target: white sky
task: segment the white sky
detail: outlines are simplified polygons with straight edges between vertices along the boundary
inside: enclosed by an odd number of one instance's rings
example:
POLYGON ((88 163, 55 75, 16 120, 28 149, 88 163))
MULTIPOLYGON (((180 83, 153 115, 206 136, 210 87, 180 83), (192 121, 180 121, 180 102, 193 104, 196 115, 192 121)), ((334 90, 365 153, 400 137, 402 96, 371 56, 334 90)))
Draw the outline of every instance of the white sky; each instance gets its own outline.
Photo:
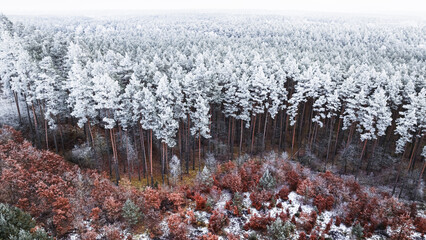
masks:
POLYGON ((284 11, 303 11, 353 13, 366 13, 426 15, 426 0, 256 0, 211 0, 207 1, 203 0, 0 0, 0 12, 6 14, 40 14, 74 12, 116 10, 150 10, 154 9, 159 10, 195 10, 200 9, 207 10, 256 9, 261 10, 284 11))

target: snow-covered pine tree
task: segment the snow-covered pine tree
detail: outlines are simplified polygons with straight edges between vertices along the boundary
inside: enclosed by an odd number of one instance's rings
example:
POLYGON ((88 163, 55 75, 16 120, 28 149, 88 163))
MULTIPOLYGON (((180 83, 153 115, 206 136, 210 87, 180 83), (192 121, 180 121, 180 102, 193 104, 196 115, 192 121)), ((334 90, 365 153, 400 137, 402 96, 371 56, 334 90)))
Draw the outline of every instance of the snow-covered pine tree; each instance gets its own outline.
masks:
MULTIPOLYGON (((151 185, 154 185, 153 179, 152 150, 153 140, 152 136, 154 131, 156 132, 159 125, 159 117, 157 111, 157 101, 153 93, 147 87, 143 87, 141 95, 139 91, 135 100, 141 99, 140 106, 140 112, 136 113, 136 114, 141 116, 140 123, 143 129, 149 130, 149 135, 148 137, 149 141, 148 146, 149 144, 149 159, 150 165, 151 185)), ((133 109, 139 109, 138 107, 133 109)))
POLYGON ((209 110, 209 105, 205 98, 200 94, 197 99, 195 106, 194 105, 195 111, 191 113, 191 118, 193 122, 193 126, 191 128, 191 134, 196 137, 198 138, 198 153, 199 171, 201 171, 201 137, 208 138, 212 137, 210 135, 209 121, 210 117, 209 110))
POLYGON ((169 81, 166 75, 162 75, 157 84, 156 94, 156 98, 158 119, 158 126, 155 130, 155 134, 157 138, 162 142, 162 180, 164 185, 164 174, 166 174, 167 162, 167 147, 174 147, 176 144, 175 137, 179 126, 178 121, 174 118, 173 107, 173 102, 174 100, 169 88, 169 81))
POLYGON ((264 173, 260 179, 259 181, 259 185, 262 189, 269 190, 273 189, 276 185, 276 181, 275 179, 270 172, 269 169, 266 169, 264 173))

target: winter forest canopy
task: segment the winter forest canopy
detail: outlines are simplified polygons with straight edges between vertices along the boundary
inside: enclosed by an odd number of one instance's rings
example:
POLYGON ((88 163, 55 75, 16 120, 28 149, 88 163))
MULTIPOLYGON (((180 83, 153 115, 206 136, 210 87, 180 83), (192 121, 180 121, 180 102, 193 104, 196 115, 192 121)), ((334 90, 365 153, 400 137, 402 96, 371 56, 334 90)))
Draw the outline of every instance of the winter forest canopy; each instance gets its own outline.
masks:
MULTIPOLYGON (((268 151, 288 152, 289 157, 318 171, 328 170, 342 174, 352 174, 366 181, 371 174, 390 188, 391 195, 418 200, 426 164, 425 134, 426 130, 426 26, 424 21, 393 20, 368 17, 306 17, 271 15, 177 14, 103 18, 77 17, 0 17, 0 81, 3 97, 15 102, 20 128, 37 149, 49 149, 65 156, 81 166, 106 171, 119 185, 120 175, 128 174, 128 178, 146 178, 146 185, 174 184, 197 169, 201 178, 223 161, 244 159, 247 155, 262 156, 268 151)), ((0 124, 14 124, 0 119, 0 124)))

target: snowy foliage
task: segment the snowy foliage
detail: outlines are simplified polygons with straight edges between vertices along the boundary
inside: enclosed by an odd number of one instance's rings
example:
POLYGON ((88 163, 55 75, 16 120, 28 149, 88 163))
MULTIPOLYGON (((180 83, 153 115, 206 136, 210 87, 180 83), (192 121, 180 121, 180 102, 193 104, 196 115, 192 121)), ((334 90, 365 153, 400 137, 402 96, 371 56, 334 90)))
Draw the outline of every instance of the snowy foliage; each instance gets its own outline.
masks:
POLYGON ((205 164, 208 169, 212 172, 216 171, 217 161, 213 153, 207 153, 205 160, 205 164))
POLYGON ((202 184, 208 187, 211 186, 212 186, 213 182, 212 174, 209 169, 205 166, 201 172, 197 173, 197 180, 202 184))
POLYGON ((259 186, 264 189, 268 190, 273 189, 276 185, 276 181, 274 177, 272 175, 268 169, 264 172, 264 173, 262 177, 260 178, 259 182, 259 186))
POLYGON ((170 164, 170 170, 171 178, 174 184, 176 184, 178 181, 181 174, 181 163, 179 159, 176 155, 173 155, 173 156, 170 161, 169 166, 170 164))
POLYGON ((73 162, 81 164, 86 165, 86 166, 91 164, 93 157, 93 153, 92 148, 89 144, 85 143, 86 144, 79 145, 75 145, 73 149, 71 151, 71 156, 70 156, 73 162))
POLYGON ((284 222, 280 219, 282 218, 277 218, 271 225, 267 226, 267 230, 268 234, 271 238, 271 239, 282 240, 290 239, 293 234, 295 230, 295 226, 289 221, 284 222))
POLYGON ((287 125, 297 128, 301 118, 319 128, 342 121, 342 130, 355 131, 360 140, 375 140, 387 134, 397 134, 396 153, 402 152, 407 144, 422 138, 426 130, 424 23, 415 19, 411 24, 395 19, 313 17, 308 20, 299 17, 278 15, 226 16, 211 14, 189 16, 177 14, 172 16, 154 15, 136 16, 132 18, 90 18, 83 20, 77 17, 61 18, 60 24, 53 18, 16 18, 13 24, 5 16, 0 29, 0 76, 2 93, 18 101, 40 108, 40 113, 51 129, 64 123, 66 119, 75 118, 80 128, 94 125, 107 129, 119 128, 126 130, 136 128, 139 122, 144 130, 152 130, 156 139, 170 147, 177 146, 177 136, 182 125, 189 124, 190 133, 196 138, 212 138, 212 122, 218 114, 238 121, 247 128, 268 118, 278 120, 282 116, 289 120, 287 125))

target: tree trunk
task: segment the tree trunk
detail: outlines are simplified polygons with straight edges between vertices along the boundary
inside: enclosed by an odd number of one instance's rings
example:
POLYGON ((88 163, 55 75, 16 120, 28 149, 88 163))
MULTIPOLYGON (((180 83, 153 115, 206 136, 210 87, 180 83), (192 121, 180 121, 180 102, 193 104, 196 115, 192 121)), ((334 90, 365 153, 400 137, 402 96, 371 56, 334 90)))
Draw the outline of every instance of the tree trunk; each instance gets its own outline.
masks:
POLYGON ((334 123, 334 118, 333 116, 330 122, 330 130, 328 142, 327 152, 325 164, 324 169, 325 172, 327 169, 327 164, 329 157, 330 148, 332 135, 333 131, 334 123))
POLYGON ((334 147, 333 160, 333 166, 334 164, 334 158, 337 152, 338 143, 340 130, 342 120, 343 119, 339 117, 339 119, 337 129, 336 138, 334 147))
MULTIPOLYGON (((310 140, 312 136, 311 136, 313 133, 312 134, 313 130, 312 122, 313 110, 313 106, 311 106, 311 110, 309 114, 309 123, 308 138, 308 143, 310 143, 310 140)), ((309 147, 311 147, 310 144, 309 147)))
POLYGON ((113 161, 115 169, 115 173, 116 185, 118 186, 120 178, 119 176, 118 165, 116 149, 115 140, 114 141, 115 136, 114 135, 113 129, 109 129, 110 135, 111 144, 113 152, 113 161))
POLYGON ((153 173, 153 167, 152 163, 153 165, 152 156, 152 129, 150 129, 150 138, 149 136, 150 140, 149 153, 150 166, 151 182, 151 186, 154 186, 153 173))
POLYGON ((243 120, 241 118, 240 122, 241 120, 240 133, 240 137, 239 152, 238 154, 239 158, 242 152, 242 148, 243 134, 243 128, 244 128, 243 124, 243 120))
POLYGON ((179 121, 178 136, 178 141, 179 155, 179 159, 182 159, 182 150, 181 135, 181 121, 179 121))
POLYGON ((270 142, 272 149, 274 149, 274 142, 277 142, 275 141, 276 137, 276 128, 278 116, 275 116, 273 123, 273 127, 271 137, 271 144, 270 142))
POLYGON ((192 170, 195 170, 195 157, 196 159, 195 152, 196 146, 196 142, 195 139, 192 143, 192 154, 193 164, 192 168, 193 166, 192 170))
POLYGON ((189 115, 188 113, 187 120, 187 128, 185 141, 186 147, 185 156, 186 154, 186 173, 189 174, 189 161, 190 155, 189 151, 190 151, 189 147, 189 143, 190 131, 189 133, 190 125, 190 120, 189 115))
POLYGON ((355 174, 355 178, 357 178, 360 168, 361 170, 363 155, 364 155, 367 143, 367 140, 364 140, 363 148, 359 159, 359 164, 356 175, 355 174))
MULTIPOLYGON (((142 152, 143 166, 143 175, 147 180, 147 185, 149 185, 149 180, 147 172, 148 171, 147 164, 147 159, 145 145, 144 140, 144 136, 142 127, 140 123, 137 125, 139 125, 140 141, 141 148, 142 152)), ((149 138, 148 141, 149 143, 149 138)))
MULTIPOLYGON (((231 150, 232 147, 231 146, 231 117, 229 117, 228 124, 228 152, 230 156, 231 154, 232 151, 231 150)), ((231 159, 231 156, 230 157, 231 159)))
POLYGON ((137 167, 138 177, 138 181, 141 182, 141 161, 139 157, 139 153, 137 145, 137 141, 138 142, 136 137, 135 130, 133 127, 131 132, 132 134, 132 135, 135 148, 137 159, 137 167))
POLYGON ((412 166, 412 163, 414 158, 418 143, 418 139, 419 138, 415 137, 414 144, 412 151, 410 155, 410 161, 408 167, 407 172, 409 172, 412 166))
POLYGON ((126 147, 126 153, 127 163, 127 167, 129 180, 131 183, 131 160, 133 159, 130 159, 129 154, 129 147, 128 149, 129 144, 129 140, 127 131, 125 131, 126 147))
MULTIPOLYGON (((421 144, 423 141, 424 136, 419 137, 421 138, 417 138, 417 147, 414 149, 413 150, 412 158, 413 158, 410 169, 411 174, 412 174, 416 163, 416 159, 418 155, 419 157, 419 151, 423 151, 422 150, 421 146, 424 146, 424 143, 423 145, 421 144)), ((420 133, 419 131, 418 136, 420 133)))
POLYGON ((346 145, 346 149, 348 147, 351 142, 352 137, 355 125, 353 124, 355 123, 352 123, 350 129, 346 145))
POLYGON ((292 137, 292 145, 291 152, 292 152, 291 156, 295 155, 294 154, 294 150, 295 136, 297 121, 294 122, 292 137))
POLYGON ((56 136, 56 131, 54 131, 53 134, 55 149, 57 155, 58 153, 58 148, 56 136))
MULTIPOLYGON (((398 171, 398 174, 395 182, 393 188, 391 197, 392 196, 393 196, 395 192, 397 186, 399 182, 401 174, 402 171, 398 171)), ((400 162, 402 163, 404 159, 404 156, 406 152, 407 146, 405 146, 404 151, 401 156, 400 162)))
POLYGON ((252 132, 251 147, 251 154, 253 155, 254 140, 255 134, 256 119, 256 115, 255 114, 253 124, 252 129, 253 127, 252 132))
POLYGON ((367 162, 366 171, 367 175, 370 167, 370 165, 372 158, 374 158, 376 146, 377 146, 378 141, 379 140, 375 139, 372 150, 371 151, 371 155, 372 156, 368 157, 367 162))
POLYGON ((26 106, 27 114, 30 127, 30 129, 34 142, 36 142, 39 149, 40 147, 41 149, 40 143, 38 141, 37 137, 35 136, 35 132, 32 122, 29 110, 28 104, 26 99, 26 95, 24 95, 24 99, 26 106))
MULTIPOLYGON (((108 156, 109 174, 112 179, 112 161, 111 161, 113 157, 112 155, 111 157, 111 151, 110 153, 109 148, 107 152, 108 156)), ((106 141, 108 141, 108 131, 109 130, 105 129, 104 128, 105 132, 106 141)), ((112 142, 111 145, 112 147, 112 142)))
POLYGON ((164 144, 166 143, 162 142, 161 147, 161 169, 162 183, 164 186, 165 180, 164 176, 165 172, 165 159, 164 144))
POLYGON ((21 116, 19 103, 17 94, 14 90, 13 92, 15 101, 17 109, 19 119, 19 123, 22 124, 22 120, 21 116))
POLYGON ((285 120, 286 118, 285 123, 285 128, 283 138, 283 148, 285 152, 286 142, 287 135, 288 129, 288 127, 289 123, 288 125, 289 117, 291 117, 287 114, 284 115, 286 115, 285 120))
POLYGON ((167 184, 170 185, 169 176, 169 165, 168 158, 169 160, 168 147, 166 143, 165 146, 165 164, 166 174, 167 184))
POLYGON ((231 160, 233 160, 234 152, 234 144, 235 140, 234 142, 235 132, 235 119, 236 118, 232 117, 232 123, 231 138, 231 145, 230 143, 231 149, 230 147, 231 151, 231 160))
MULTIPOLYGON (((305 109, 307 103, 303 104, 302 114, 300 120, 299 128, 298 139, 298 147, 299 149, 303 147, 301 146, 302 138, 302 130, 304 125, 304 121, 305 109)), ((298 158, 300 155, 300 151, 298 151, 297 154, 298 158)))
POLYGON ((199 132, 198 141, 198 160, 199 172, 201 172, 201 136, 199 132))
POLYGON ((284 110, 281 111, 280 127, 279 143, 279 149, 282 149, 282 140, 283 130, 284 114, 284 110))
POLYGON ((62 126, 59 121, 59 117, 57 117, 57 120, 59 131, 61 143, 61 147, 62 153, 65 153, 64 141, 63 134, 62 126))
POLYGON ((267 127, 268 117, 268 113, 265 113, 265 120, 264 129, 262 143, 262 152, 266 150, 265 142, 266 134, 267 127))
POLYGON ((96 150, 94 141, 95 141, 93 133, 91 127, 90 121, 88 119, 87 124, 90 135, 91 142, 92 144, 91 143, 94 152, 94 156, 96 160, 97 167, 99 168, 100 166, 99 160, 97 156, 97 152, 96 150))
POLYGON ((46 147, 47 151, 49 149, 48 136, 47 124, 47 120, 44 120, 45 132, 46 147))

